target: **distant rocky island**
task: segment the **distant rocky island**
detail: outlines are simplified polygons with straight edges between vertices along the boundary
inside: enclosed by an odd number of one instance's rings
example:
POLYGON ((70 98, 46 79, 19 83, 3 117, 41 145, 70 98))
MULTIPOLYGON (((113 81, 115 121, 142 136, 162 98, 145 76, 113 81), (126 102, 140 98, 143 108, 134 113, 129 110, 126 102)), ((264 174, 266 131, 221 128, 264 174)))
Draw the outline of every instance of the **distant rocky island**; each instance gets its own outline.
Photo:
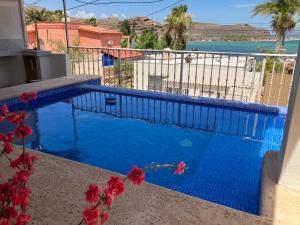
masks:
MULTIPOLYGON (((188 29, 187 36, 189 41, 254 41, 269 40, 274 38, 269 31, 264 29, 255 27, 248 24, 223 25, 207 23, 203 23, 195 22, 193 26, 188 29)), ((134 17, 128 19, 131 25, 135 30, 138 35, 142 33, 144 29, 149 29, 153 31, 160 37, 164 34, 166 30, 165 26, 161 23, 150 19, 146 17, 134 17)), ((97 26, 108 29, 112 29, 119 30, 121 22, 118 18, 107 18, 105 19, 97 19, 97 26)))

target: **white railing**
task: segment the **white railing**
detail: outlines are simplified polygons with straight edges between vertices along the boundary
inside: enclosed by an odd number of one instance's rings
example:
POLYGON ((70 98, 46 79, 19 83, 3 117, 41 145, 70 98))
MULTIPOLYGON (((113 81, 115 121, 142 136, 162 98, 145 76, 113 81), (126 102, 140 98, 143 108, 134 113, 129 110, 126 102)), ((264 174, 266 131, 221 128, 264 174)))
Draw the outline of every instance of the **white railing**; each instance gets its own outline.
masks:
POLYGON ((173 51, 130 49, 110 48, 100 48, 70 47, 70 54, 72 70, 72 74, 76 75, 78 74, 99 75, 102 79, 102 84, 112 86, 123 87, 142 90, 165 92, 177 94, 183 94, 198 97, 205 97, 267 104, 279 106, 287 106, 294 74, 296 55, 280 54, 235 53, 213 52, 189 51, 173 51))

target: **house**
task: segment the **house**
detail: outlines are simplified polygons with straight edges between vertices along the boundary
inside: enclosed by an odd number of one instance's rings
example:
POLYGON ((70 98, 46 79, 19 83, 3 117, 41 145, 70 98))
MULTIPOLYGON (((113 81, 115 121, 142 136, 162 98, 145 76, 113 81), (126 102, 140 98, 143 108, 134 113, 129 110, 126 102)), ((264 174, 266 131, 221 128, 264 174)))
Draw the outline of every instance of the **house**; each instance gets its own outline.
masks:
MULTIPOLYGON (((120 42, 122 38, 122 34, 120 32, 82 24, 73 22, 68 24, 69 37, 70 45, 78 45, 86 47, 106 47, 113 48, 120 47, 120 42)), ((37 22, 37 28, 40 46, 41 49, 55 51, 53 52, 61 51, 61 48, 65 47, 66 43, 65 26, 63 22, 37 22)), ((28 45, 31 49, 36 47, 36 31, 35 24, 31 24, 27 26, 28 45)))

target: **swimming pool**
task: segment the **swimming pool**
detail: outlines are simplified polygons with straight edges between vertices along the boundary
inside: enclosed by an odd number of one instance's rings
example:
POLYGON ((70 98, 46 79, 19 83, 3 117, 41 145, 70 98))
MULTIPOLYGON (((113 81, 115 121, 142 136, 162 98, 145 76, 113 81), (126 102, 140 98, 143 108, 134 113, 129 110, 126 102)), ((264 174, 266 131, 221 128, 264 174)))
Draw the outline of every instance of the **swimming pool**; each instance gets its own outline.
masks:
MULTIPOLYGON (((27 122, 33 127, 34 133, 27 141, 28 147, 73 160, 124 174, 128 172, 132 165, 143 166, 152 162, 161 163, 177 163, 183 160, 190 168, 181 176, 172 176, 170 171, 149 172, 147 177, 147 181, 176 191, 254 214, 258 214, 259 210, 261 164, 264 154, 270 150, 278 150, 280 147, 285 119, 285 115, 275 108, 250 105, 243 105, 239 108, 235 103, 223 101, 205 101, 184 97, 173 98, 173 96, 165 94, 145 95, 135 94, 119 89, 94 88, 83 85, 69 88, 58 93, 54 92, 40 95, 40 100, 30 105, 30 118, 27 122), (116 98, 116 105, 105 105, 105 98, 110 96, 116 98)), ((10 108, 19 108, 23 106, 16 101, 10 103, 10 108)), ((1 130, 10 129, 2 123, 1 130)))

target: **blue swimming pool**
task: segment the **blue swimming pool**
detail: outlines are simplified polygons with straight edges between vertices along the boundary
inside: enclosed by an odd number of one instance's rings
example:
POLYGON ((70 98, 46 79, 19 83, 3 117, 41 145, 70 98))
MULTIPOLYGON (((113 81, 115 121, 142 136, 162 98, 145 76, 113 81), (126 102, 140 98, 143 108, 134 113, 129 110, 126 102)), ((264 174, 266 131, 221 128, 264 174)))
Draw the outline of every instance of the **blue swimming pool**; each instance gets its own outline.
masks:
MULTIPOLYGON (((259 209, 261 165, 264 154, 270 150, 279 150, 281 142, 285 118, 285 114, 270 108, 270 113, 265 108, 252 110, 248 108, 236 110, 231 107, 221 106, 215 107, 210 104, 203 104, 192 102, 169 101, 164 98, 151 98, 143 96, 114 93, 107 91, 87 90, 83 88, 79 88, 70 92, 53 97, 52 95, 42 96, 40 100, 30 107, 30 117, 29 122, 34 130, 34 135, 27 140, 28 147, 66 158, 125 174, 129 171, 132 165, 143 166, 152 162, 161 163, 177 163, 183 160, 190 168, 181 176, 175 176, 169 171, 150 172, 147 177, 147 181, 176 191, 254 214, 258 214, 259 209), (105 105, 105 98, 110 96, 116 98, 116 105, 105 105)), ((11 103, 11 108, 22 107, 15 103, 11 103)), ((3 125, 0 129, 9 129, 3 125)))

